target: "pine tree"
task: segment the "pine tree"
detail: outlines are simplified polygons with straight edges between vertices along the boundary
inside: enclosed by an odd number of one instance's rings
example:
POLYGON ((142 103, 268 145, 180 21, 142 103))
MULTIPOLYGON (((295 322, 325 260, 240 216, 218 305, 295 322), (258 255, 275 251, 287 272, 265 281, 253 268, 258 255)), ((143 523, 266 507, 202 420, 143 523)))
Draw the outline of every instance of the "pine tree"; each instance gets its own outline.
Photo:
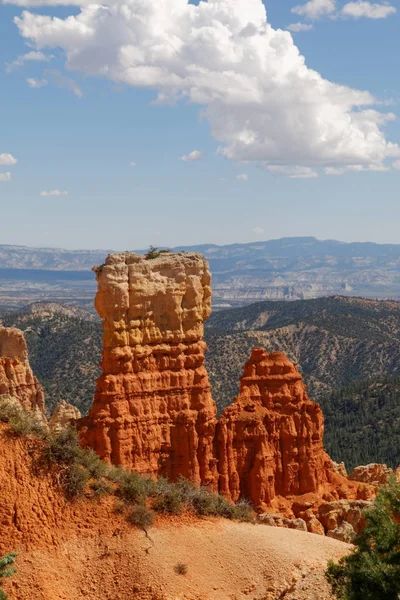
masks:
MULTIPOLYGON (((15 568, 10 565, 14 564, 17 554, 18 553, 12 552, 0 559, 0 588, 2 587, 5 579, 11 576, 16 572, 15 568)), ((8 596, 5 592, 0 589, 0 600, 8 600, 8 596)))
POLYGON ((365 512, 366 525, 355 541, 356 548, 351 554, 342 558, 337 565, 330 561, 326 575, 334 593, 339 600, 398 600, 400 596, 400 484, 393 478, 389 485, 380 490, 372 508, 365 512))

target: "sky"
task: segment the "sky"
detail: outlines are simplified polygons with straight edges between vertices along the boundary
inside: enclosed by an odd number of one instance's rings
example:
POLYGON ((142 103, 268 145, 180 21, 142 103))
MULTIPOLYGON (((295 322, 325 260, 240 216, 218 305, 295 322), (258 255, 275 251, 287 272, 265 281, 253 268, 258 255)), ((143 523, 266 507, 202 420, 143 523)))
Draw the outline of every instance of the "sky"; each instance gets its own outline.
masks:
POLYGON ((124 249, 209 243, 224 244, 297 236, 314 236, 320 239, 400 243, 400 81, 398 65, 400 50, 400 8, 398 0, 376 2, 336 0, 209 0, 205 2, 182 0, 107 0, 97 5, 85 0, 5 0, 0 6, 0 188, 1 244, 79 248, 105 248, 124 249))

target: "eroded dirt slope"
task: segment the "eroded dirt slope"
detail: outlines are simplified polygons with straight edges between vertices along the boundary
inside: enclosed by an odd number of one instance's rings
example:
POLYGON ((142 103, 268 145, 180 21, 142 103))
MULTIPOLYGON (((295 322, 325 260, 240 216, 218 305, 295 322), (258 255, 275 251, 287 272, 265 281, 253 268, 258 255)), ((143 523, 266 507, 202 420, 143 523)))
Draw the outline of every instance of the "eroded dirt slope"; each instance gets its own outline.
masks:
POLYGON ((325 537, 291 530, 212 519, 199 520, 189 515, 172 518, 159 518, 147 537, 143 531, 131 527, 122 516, 114 513, 115 499, 108 497, 98 500, 86 498, 73 503, 65 501, 58 487, 56 474, 38 468, 36 442, 10 436, 6 426, 0 424, 0 556, 14 550, 20 552, 17 561, 18 573, 6 584, 11 600, 129 600, 274 600, 280 598, 311 600, 330 598, 322 573, 328 559, 336 559, 349 550, 349 546, 325 537), (187 566, 187 575, 178 575, 174 569, 179 562, 187 566))

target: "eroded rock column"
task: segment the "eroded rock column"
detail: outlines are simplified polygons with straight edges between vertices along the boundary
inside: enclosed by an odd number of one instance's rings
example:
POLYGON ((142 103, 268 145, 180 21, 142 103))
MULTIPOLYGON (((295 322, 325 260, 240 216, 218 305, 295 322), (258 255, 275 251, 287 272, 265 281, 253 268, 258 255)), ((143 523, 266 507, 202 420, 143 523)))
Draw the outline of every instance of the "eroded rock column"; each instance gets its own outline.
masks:
POLYGON ((37 412, 44 414, 45 403, 43 390, 37 379, 33 374, 29 363, 27 345, 22 331, 13 327, 6 328, 0 326, 0 395, 9 395, 18 400, 24 409, 37 412))
POLYGON ((104 334, 102 374, 98 380, 94 403, 88 417, 82 421, 81 435, 83 444, 92 447, 104 460, 153 476, 163 475, 174 481, 181 474, 196 483, 210 484, 215 489, 217 485, 217 474, 214 447, 216 406, 211 396, 209 381, 204 365, 203 323, 211 311, 211 278, 207 262, 201 255, 189 253, 164 253, 153 259, 130 253, 108 255, 105 265, 95 268, 98 284, 95 306, 103 322, 104 334))
POLYGON ((276 352, 268 354, 266 350, 258 348, 253 351, 250 360, 246 363, 241 381, 240 393, 231 406, 227 407, 219 419, 217 431, 217 452, 219 460, 220 491, 235 502, 241 497, 249 498, 257 506, 270 506, 276 496, 288 497, 323 491, 323 486, 334 476, 331 461, 323 449, 323 416, 319 405, 309 400, 300 374, 293 363, 282 353, 276 352))

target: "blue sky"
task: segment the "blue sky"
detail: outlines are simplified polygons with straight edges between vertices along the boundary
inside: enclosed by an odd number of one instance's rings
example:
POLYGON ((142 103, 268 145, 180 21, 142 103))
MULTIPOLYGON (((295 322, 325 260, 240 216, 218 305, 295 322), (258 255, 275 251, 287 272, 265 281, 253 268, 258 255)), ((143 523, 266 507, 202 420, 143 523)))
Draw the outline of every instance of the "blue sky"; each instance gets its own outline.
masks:
POLYGON ((0 134, 0 194, 2 229, 0 243, 75 248, 138 248, 153 245, 222 244, 310 234, 319 238, 400 243, 399 222, 400 144, 399 107, 399 13, 394 4, 313 0, 309 3, 266 1, 267 21, 272 30, 266 33, 261 0, 213 0, 215 12, 188 12, 185 0, 160 0, 137 26, 142 0, 108 0, 104 27, 102 13, 88 13, 88 6, 33 6, 35 0, 25 0, 24 5, 0 4, 0 84, 2 115, 0 134), (303 67, 285 33, 278 31, 299 23, 310 30, 292 33, 294 44, 304 56, 308 70, 303 67), (168 17, 174 2, 180 11, 172 23, 168 17), (36 15, 58 16, 59 21, 38 19, 36 15), (197 160, 181 160, 195 150, 197 160), (13 19, 28 11, 17 26, 13 19), (310 69, 323 76, 318 81, 310 69), (383 123, 378 115, 389 115, 383 123))

